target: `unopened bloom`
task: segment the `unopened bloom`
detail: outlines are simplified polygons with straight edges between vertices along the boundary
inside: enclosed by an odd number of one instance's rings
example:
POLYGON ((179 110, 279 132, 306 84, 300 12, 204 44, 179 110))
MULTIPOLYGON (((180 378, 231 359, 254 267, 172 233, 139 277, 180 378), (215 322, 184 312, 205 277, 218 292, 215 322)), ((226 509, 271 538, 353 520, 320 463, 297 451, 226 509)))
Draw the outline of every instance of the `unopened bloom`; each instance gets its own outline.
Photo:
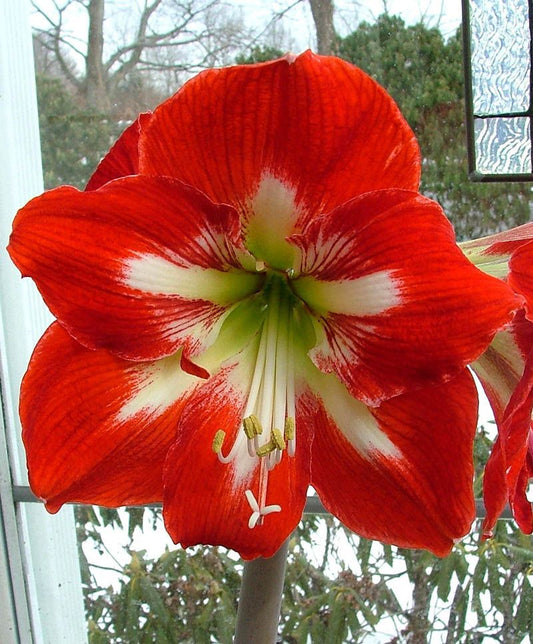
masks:
POLYGON ((104 160, 84 192, 63 186, 31 201, 17 214, 10 245, 11 255, 23 274, 33 278, 57 320, 38 344, 22 387, 21 409, 31 486, 53 512, 67 501, 120 505, 162 500, 166 526, 174 540, 186 546, 200 542, 227 545, 247 557, 272 555, 300 520, 309 484, 315 488, 325 505, 348 526, 365 536, 445 554, 468 529, 474 514, 471 447, 477 419, 477 393, 466 366, 478 357, 521 302, 504 283, 477 270, 456 246, 452 229, 438 205, 417 193, 420 169, 419 152, 414 136, 387 93, 361 71, 342 60, 305 54, 261 65, 204 72, 150 114, 143 115, 126 132, 104 160))

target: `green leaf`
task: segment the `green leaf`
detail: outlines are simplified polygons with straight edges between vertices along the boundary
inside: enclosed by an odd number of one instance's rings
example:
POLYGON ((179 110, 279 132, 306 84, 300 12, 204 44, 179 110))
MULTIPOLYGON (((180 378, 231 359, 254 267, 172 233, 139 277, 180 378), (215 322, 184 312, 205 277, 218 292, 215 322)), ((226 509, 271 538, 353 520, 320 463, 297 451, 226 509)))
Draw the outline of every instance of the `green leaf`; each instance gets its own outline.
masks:
POLYGON ((343 599, 343 590, 339 591, 332 591, 329 596, 329 600, 330 612, 327 631, 327 641, 343 643, 346 630, 346 605, 343 599))
POLYGON ((531 631, 533 619, 533 595, 532 588, 527 576, 525 574, 518 594, 519 602, 516 611, 514 623, 515 628, 518 634, 525 634, 531 631))
POLYGON ((485 612, 483 607, 481 604, 480 595, 485 589, 485 577, 487 569, 487 559, 482 554, 478 559, 472 578, 472 592, 471 607, 476 613, 478 618, 478 622, 483 625, 485 624, 485 612))
POLYGON ((437 591, 438 596, 441 600, 446 601, 449 595, 451 586, 451 580, 455 567, 455 563, 453 554, 443 559, 439 569, 437 591))
POLYGON ((357 555, 358 561, 362 571, 363 575, 368 573, 369 563, 373 542, 367 539, 361 538, 358 545, 357 551, 357 555))
POLYGON ((391 546, 387 544, 383 544, 383 555, 384 561, 390 566, 394 565, 393 564, 393 553, 392 548, 391 546))

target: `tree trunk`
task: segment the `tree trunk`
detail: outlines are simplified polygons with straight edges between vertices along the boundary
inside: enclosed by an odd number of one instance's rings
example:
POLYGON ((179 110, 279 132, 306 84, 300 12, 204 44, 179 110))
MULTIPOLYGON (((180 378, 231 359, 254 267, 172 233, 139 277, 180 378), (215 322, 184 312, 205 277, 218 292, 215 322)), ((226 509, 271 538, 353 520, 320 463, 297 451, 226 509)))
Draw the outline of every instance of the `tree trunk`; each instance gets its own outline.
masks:
POLYGON ((428 640, 428 634, 432 628, 428 618, 431 596, 433 587, 422 563, 425 553, 419 551, 415 551, 411 554, 413 565, 412 571, 409 575, 410 580, 413 584, 413 605, 407 616, 409 624, 405 632, 407 644, 426 644, 428 640))
POLYGON ((89 19, 89 26, 88 41, 86 63, 86 75, 85 96, 88 105, 102 112, 108 111, 109 103, 106 90, 105 75, 103 61, 103 54, 104 38, 103 34, 104 20, 104 8, 105 0, 90 0, 88 9, 89 19))
POLYGON ((309 0, 312 14, 315 25, 317 40, 317 53, 325 55, 335 55, 337 52, 337 36, 335 31, 333 19, 334 7, 333 0, 309 0))

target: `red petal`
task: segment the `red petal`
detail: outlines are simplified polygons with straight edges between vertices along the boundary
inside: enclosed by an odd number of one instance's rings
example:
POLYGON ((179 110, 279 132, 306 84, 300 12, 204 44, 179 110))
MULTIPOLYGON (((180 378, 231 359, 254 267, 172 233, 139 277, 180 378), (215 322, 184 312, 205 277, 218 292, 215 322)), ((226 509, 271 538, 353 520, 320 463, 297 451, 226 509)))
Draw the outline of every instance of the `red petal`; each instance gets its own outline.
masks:
POLYGON ((493 410, 498 428, 498 434, 485 469, 483 482, 484 498, 487 513, 483 525, 484 537, 491 537, 496 521, 509 500, 520 526, 530 526, 531 505, 525 495, 526 489, 528 454, 528 442, 530 435, 531 409, 533 402, 531 391, 533 384, 533 373, 530 366, 526 369, 526 364, 533 347, 533 324, 526 320, 522 309, 517 314, 509 328, 497 334, 491 344, 481 357, 471 365, 480 380, 493 410), (519 521, 518 514, 525 518, 519 521))
POLYGON ((531 532, 531 513, 524 513, 524 505, 529 503, 526 497, 527 484, 532 472, 531 467, 532 434, 533 386, 533 351, 527 359, 522 378, 515 388, 498 429, 510 503, 516 520, 522 530, 526 532, 531 532))
POLYGON ((358 194, 383 187, 418 188, 420 166, 418 146, 413 134, 389 95, 363 72, 350 64, 337 58, 318 56, 308 52, 296 57, 287 57, 271 63, 206 71, 190 81, 176 95, 157 108, 147 129, 141 133, 140 172, 173 176, 203 191, 215 202, 235 205, 245 216, 262 179, 273 177, 281 182, 289 193, 294 192, 296 205, 305 219, 319 212, 326 212, 358 194))
POLYGON ((86 186, 86 191, 95 190, 113 179, 138 173, 139 152, 138 147, 139 136, 142 128, 145 128, 151 117, 151 112, 140 114, 138 118, 128 127, 124 131, 107 154, 99 164, 86 186))
POLYGON ((238 215, 231 207, 214 205, 200 193, 173 180, 137 176, 116 180, 96 191, 82 192, 66 187, 51 191, 31 201, 16 217, 9 249, 13 259, 23 274, 34 278, 47 304, 53 313, 76 339, 90 348, 107 348, 123 358, 142 360, 158 358, 172 353, 183 345, 187 354, 195 354, 210 343, 210 332, 214 333, 231 305, 257 288, 262 277, 235 270, 239 265, 233 250, 240 243, 238 215))
POLYGON ((177 421, 186 391, 199 381, 179 370, 179 357, 168 358, 159 362, 139 364, 124 361, 104 351, 90 351, 76 342, 55 322, 37 345, 22 385, 20 409, 31 486, 35 493, 46 501, 49 510, 55 513, 64 502, 91 503, 110 506, 155 502, 162 499, 162 468, 167 451, 174 439, 177 421))
POLYGON ((471 240, 461 243, 460 246, 467 256, 472 255, 485 257, 485 261, 489 261, 496 256, 505 256, 510 257, 516 249, 533 240, 533 222, 478 239, 471 240))
POLYGON ((530 428, 529 438, 528 441, 529 445, 524 465, 519 474, 514 491, 511 495, 510 502, 514 517, 519 527, 525 533, 530 535, 533 531, 533 503, 528 499, 527 494, 533 474, 533 434, 530 428))
POLYGON ((302 250, 302 277, 293 281, 294 289, 314 310, 324 331, 311 355, 314 362, 324 372, 335 372, 355 396, 370 405, 414 388, 437 383, 454 376, 483 351, 497 330, 507 323, 521 302, 504 283, 481 272, 470 263, 456 246, 453 231, 438 204, 412 192, 388 190, 373 192, 350 201, 324 217, 314 220, 302 233, 291 238, 302 250))
POLYGON ((248 524, 253 511, 244 493, 250 489, 258 499, 260 459, 248 457, 245 441, 236 461, 225 464, 221 463, 212 448, 213 437, 220 428, 226 432, 222 453, 227 454, 238 435, 243 437, 242 416, 251 376, 245 362, 224 368, 190 399, 180 419, 176 441, 168 454, 165 469, 164 517, 167 530, 175 542, 186 547, 200 543, 225 546, 235 550, 245 559, 273 556, 301 519, 309 480, 309 439, 305 432, 298 433, 298 444, 295 456, 291 458, 284 452, 281 462, 269 472, 266 505, 280 504, 281 511, 265 515, 263 524, 249 529, 248 524))
POLYGON ((529 319, 533 319, 533 241, 522 246, 513 253, 509 263, 510 272, 509 277, 509 285, 518 292, 525 296, 527 305, 527 315, 529 319))
POLYGON ((312 470, 311 481, 326 507, 346 525, 360 535, 405 547, 429 549, 439 556, 447 555, 454 542, 468 531, 475 515, 472 482, 473 475, 472 448, 477 418, 477 392, 470 374, 466 371, 447 384, 425 389, 384 402, 379 408, 365 408, 362 404, 337 390, 324 380, 324 403, 314 404, 309 398, 302 407, 304 424, 316 429, 312 449, 312 470))
POLYGON ((505 330, 497 333, 487 349, 471 366, 481 382, 495 416, 496 422, 500 425, 503 419, 503 414, 512 394, 522 377, 527 358, 533 347, 533 324, 525 319, 524 310, 519 310, 511 323, 505 330))
POLYGON ((483 522, 482 531, 484 539, 493 537, 493 530, 497 520, 503 511, 508 501, 508 489, 505 474, 505 463, 501 449, 501 445, 499 437, 497 437, 484 470, 483 483, 483 491, 484 503, 486 510, 486 515, 483 522))

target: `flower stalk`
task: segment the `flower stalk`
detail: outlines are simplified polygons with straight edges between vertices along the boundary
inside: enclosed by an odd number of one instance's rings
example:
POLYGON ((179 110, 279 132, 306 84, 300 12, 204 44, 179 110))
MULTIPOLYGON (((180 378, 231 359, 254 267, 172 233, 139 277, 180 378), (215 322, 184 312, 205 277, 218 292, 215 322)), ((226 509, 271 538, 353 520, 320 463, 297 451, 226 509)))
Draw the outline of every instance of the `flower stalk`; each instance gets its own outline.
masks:
POLYGON ((289 539, 287 539, 273 556, 269 558, 262 557, 245 562, 238 608, 234 644, 271 644, 276 642, 280 613, 289 539))

